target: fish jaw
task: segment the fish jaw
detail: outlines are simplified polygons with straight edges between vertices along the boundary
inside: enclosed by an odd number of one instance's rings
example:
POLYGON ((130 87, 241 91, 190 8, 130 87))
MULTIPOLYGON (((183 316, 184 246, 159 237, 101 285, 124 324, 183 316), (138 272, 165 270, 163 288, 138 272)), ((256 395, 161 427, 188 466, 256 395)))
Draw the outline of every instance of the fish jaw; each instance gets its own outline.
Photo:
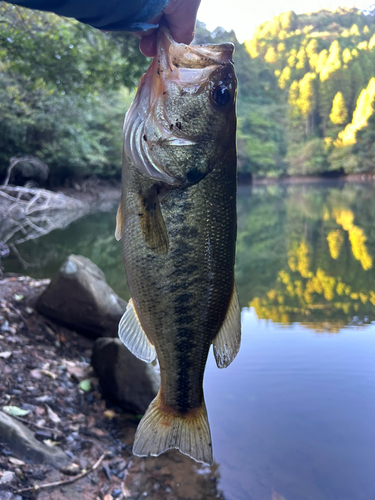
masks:
MULTIPOLYGON (((234 48, 233 44, 191 46, 174 42, 166 26, 162 27, 158 33, 157 54, 147 72, 142 76, 136 96, 126 116, 124 126, 124 162, 129 161, 143 174, 154 180, 173 186, 183 186, 188 184, 185 170, 181 170, 180 165, 181 150, 189 148, 208 140, 202 133, 187 124, 183 126, 177 116, 180 103, 193 95, 203 99, 200 94, 210 94, 214 85, 228 79, 228 73, 231 79, 228 85, 235 101, 236 83, 234 74, 232 57, 234 48)), ((204 96, 205 101, 209 101, 209 96, 204 96)), ((197 113, 202 109, 198 106, 197 113)))

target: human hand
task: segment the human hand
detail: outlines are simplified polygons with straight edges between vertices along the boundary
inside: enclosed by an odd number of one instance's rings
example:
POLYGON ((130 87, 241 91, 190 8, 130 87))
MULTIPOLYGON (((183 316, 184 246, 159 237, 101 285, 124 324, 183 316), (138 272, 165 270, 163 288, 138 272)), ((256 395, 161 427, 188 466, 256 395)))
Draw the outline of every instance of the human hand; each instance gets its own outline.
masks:
MULTIPOLYGON (((164 17, 169 27, 172 37, 176 42, 188 44, 193 40, 197 13, 201 0, 171 0, 160 16, 152 21, 158 23, 162 17, 164 17)), ((141 34, 140 49, 143 54, 148 57, 154 57, 156 54, 157 29, 152 31, 141 34)))

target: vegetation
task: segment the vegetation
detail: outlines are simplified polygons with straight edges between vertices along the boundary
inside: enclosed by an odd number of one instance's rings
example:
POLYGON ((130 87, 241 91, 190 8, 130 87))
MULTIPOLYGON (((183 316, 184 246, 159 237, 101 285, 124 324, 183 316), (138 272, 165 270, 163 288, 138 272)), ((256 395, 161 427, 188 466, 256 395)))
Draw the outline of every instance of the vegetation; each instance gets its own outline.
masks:
POLYGON ((362 322, 375 321, 375 235, 372 222, 375 205, 372 186, 347 184, 342 187, 297 185, 285 186, 275 185, 253 189, 251 196, 239 198, 238 239, 236 262, 236 280, 243 306, 248 305, 255 308, 258 318, 285 324, 299 322, 311 328, 335 331, 355 318, 362 322))
MULTIPOLYGON (((219 27, 212 34, 198 21, 196 37, 197 43, 231 41, 236 44, 235 61, 239 83, 238 98, 238 143, 240 172, 260 176, 360 173, 375 170, 374 163, 375 33, 375 16, 373 12, 364 13, 356 9, 340 9, 335 12, 325 11, 297 16, 293 11, 284 13, 259 26, 251 39, 240 45, 233 31, 229 33, 219 27)), ((121 161, 121 129, 124 115, 140 77, 149 63, 139 52, 137 40, 129 34, 104 33, 79 23, 50 14, 27 10, 7 4, 0 5, 0 180, 4 177, 10 158, 16 155, 33 155, 46 163, 51 171, 50 182, 60 184, 74 176, 82 177, 94 174, 105 177, 119 177, 121 161)))
POLYGON ((61 184, 68 177, 96 174, 104 176, 119 176, 121 163, 121 130, 125 112, 131 100, 129 89, 134 89, 147 64, 146 59, 139 53, 137 41, 129 34, 106 34, 82 24, 47 13, 27 10, 7 4, 0 5, 0 177, 4 177, 11 156, 32 154, 45 162, 51 169, 51 181, 61 184))
MULTIPOLYGON (((375 164, 371 160, 373 148, 373 103, 375 96, 375 19, 374 12, 364 13, 356 9, 340 9, 335 12, 325 11, 297 16, 293 11, 284 13, 259 26, 252 39, 246 41, 245 46, 250 58, 249 68, 264 82, 261 99, 255 98, 250 113, 245 105, 238 110, 246 110, 240 125, 240 131, 246 133, 245 144, 250 157, 243 167, 256 174, 275 175, 285 174, 298 175, 333 173, 355 173, 375 170, 375 164), (259 138, 259 131, 252 116, 256 111, 263 119, 262 128, 272 130, 263 141, 263 171, 259 171, 253 161, 259 161, 257 146, 252 157, 252 144, 259 138), (255 124, 244 130, 244 124, 249 122, 255 124)), ((250 103, 253 94, 250 90, 245 99, 250 103)))

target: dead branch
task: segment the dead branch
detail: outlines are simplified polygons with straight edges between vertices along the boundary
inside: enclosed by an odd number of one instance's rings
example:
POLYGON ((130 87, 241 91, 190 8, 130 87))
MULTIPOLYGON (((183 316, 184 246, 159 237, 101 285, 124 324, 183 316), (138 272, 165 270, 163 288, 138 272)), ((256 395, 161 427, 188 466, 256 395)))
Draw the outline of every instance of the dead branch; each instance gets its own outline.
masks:
POLYGON ((28 156, 14 157, 10 158, 10 160, 6 178, 2 186, 7 186, 9 182, 12 172, 18 164, 18 169, 22 172, 24 176, 28 177, 32 177, 34 176, 38 177, 42 180, 47 180, 49 173, 49 169, 47 165, 40 160, 30 155, 26 155, 28 156))
POLYGON ((35 485, 32 487, 22 489, 15 492, 15 494, 19 494, 24 493, 30 491, 37 491, 42 489, 53 488, 51 487, 61 486, 72 483, 84 477, 98 468, 107 455, 109 451, 105 451, 91 468, 72 478, 66 480, 43 484, 41 485, 35 485))
POLYGON ((44 235, 57 228, 63 228, 89 211, 90 205, 74 198, 69 197, 61 193, 56 193, 40 188, 31 188, 5 185, 0 187, 0 241, 17 245, 31 239, 44 235))

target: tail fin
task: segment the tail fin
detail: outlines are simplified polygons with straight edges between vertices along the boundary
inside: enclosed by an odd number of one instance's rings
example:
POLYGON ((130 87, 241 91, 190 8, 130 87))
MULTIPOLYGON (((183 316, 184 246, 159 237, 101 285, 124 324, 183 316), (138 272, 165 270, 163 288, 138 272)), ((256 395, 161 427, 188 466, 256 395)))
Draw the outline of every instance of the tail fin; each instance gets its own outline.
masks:
POLYGON ((160 403, 160 391, 155 399, 150 404, 137 429, 133 449, 133 453, 138 456, 157 456, 170 449, 176 448, 196 461, 212 465, 213 459, 211 437, 206 408, 204 401, 200 408, 192 410, 186 415, 176 415, 173 411, 168 412, 163 409, 160 403))

